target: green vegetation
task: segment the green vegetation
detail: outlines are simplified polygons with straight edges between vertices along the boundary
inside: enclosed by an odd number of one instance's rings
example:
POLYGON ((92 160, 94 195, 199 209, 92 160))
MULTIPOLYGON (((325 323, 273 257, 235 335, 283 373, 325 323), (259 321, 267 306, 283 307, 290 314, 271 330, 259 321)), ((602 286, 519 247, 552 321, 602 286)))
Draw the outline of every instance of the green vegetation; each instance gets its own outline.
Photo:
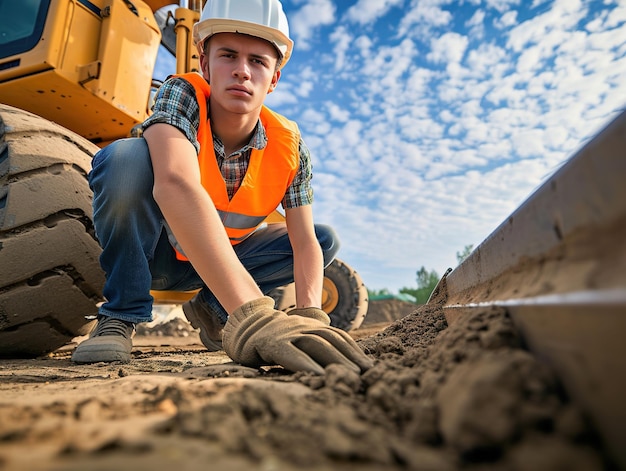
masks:
POLYGON ((473 244, 471 244, 465 246, 462 252, 456 252, 456 255, 458 264, 460 264, 469 256, 473 249, 473 244))
POLYGON ((368 295, 370 299, 377 297, 382 297, 393 296, 393 294, 386 288, 382 288, 384 289, 376 290, 372 290, 368 289, 368 295))
MULTIPOLYGON (((399 291, 398 299, 409 300, 417 304, 425 304, 436 286, 440 278, 439 274, 434 270, 428 271, 423 265, 416 273, 417 288, 402 287, 399 291)), ((382 298, 395 296, 386 288, 379 290, 368 290, 369 299, 382 298)), ((460 264, 469 256, 473 249, 473 245, 466 245, 462 252, 456 252, 457 261, 460 264)))
POLYGON ((438 274, 435 270, 427 271, 423 265, 417 272, 417 287, 415 288, 404 287, 399 290, 400 293, 408 295, 415 299, 415 304, 425 304, 440 278, 438 274))

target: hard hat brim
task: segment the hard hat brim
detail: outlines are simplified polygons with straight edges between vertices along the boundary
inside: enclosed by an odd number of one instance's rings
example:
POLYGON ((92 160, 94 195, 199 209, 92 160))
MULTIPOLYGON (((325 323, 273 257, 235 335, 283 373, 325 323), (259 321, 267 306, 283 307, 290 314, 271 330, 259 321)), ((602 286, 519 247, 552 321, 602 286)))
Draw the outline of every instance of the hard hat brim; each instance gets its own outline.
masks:
POLYGON ((203 53, 202 48, 208 38, 215 34, 228 32, 245 34, 266 40, 273 44, 282 56, 281 69, 290 58, 293 47, 293 41, 276 29, 254 23, 238 20, 232 20, 220 18, 203 20, 195 24, 193 28, 193 39, 200 53, 203 53))

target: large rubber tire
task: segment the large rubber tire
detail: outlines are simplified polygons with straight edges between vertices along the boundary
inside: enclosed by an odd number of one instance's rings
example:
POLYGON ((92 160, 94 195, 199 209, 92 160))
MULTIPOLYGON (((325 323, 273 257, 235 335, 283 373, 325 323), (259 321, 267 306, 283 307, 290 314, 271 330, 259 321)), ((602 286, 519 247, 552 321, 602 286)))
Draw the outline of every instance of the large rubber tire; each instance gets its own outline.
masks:
MULTIPOLYGON (((336 259, 324 270, 324 288, 322 309, 328 314, 331 320, 331 325, 346 331, 354 330, 360 327, 366 316, 369 304, 367 289, 356 271, 340 260, 336 259)), ((287 312, 295 307, 295 284, 291 284, 275 289, 269 294, 276 302, 276 308, 287 312)))
POLYGON ((95 238, 92 219, 92 195, 87 182, 92 157, 99 148, 81 137, 57 125, 32 114, 0 104, 0 357, 33 357, 54 351, 78 335, 84 335, 91 323, 86 317, 97 315, 97 305, 102 299, 104 276, 98 261, 101 250, 95 238))

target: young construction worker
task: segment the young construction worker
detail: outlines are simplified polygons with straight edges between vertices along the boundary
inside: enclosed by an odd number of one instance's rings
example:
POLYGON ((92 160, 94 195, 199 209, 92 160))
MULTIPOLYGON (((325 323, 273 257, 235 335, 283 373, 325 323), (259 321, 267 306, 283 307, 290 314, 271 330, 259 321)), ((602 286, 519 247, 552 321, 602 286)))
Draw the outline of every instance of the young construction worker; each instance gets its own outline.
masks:
POLYGON ((233 360, 246 366, 280 365, 292 371, 307 371, 321 374, 327 364, 339 363, 359 372, 371 367, 371 361, 345 332, 330 326, 329 317, 320 309, 324 266, 331 262, 339 247, 332 228, 313 224, 310 156, 296 124, 263 106, 266 95, 274 90, 293 49, 282 4, 277 0, 208 0, 193 33, 200 56, 201 72, 172 77, 160 88, 152 114, 143 124, 143 137, 119 140, 95 155, 89 183, 94 193, 94 222, 103 251, 100 262, 107 276, 104 292, 106 302, 101 306, 95 331, 72 353, 74 362, 129 361, 135 324, 152 320, 152 290, 202 290, 182 307, 187 318, 200 332, 201 341, 211 351, 223 349, 233 360), (295 280, 297 307, 287 314, 274 308, 274 300, 263 294, 295 280), (263 220, 282 202, 287 223, 264 225, 263 220))

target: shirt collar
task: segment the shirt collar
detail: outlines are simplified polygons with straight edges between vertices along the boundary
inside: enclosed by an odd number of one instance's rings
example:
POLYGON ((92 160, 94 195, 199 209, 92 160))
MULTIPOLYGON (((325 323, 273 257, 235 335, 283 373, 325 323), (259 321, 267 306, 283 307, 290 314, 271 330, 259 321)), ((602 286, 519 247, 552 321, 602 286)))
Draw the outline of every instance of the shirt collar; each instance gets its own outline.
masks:
POLYGON ((259 119, 255 128, 255 130, 249 143, 246 147, 254 148, 258 150, 264 149, 267 144, 267 138, 266 131, 260 119, 259 119))
MULTIPOLYGON (((259 119, 256 125, 253 133, 249 142, 241 148, 230 155, 232 156, 239 155, 243 155, 250 152, 253 149, 261 150, 265 148, 267 144, 267 136, 266 131, 260 119, 259 119)), ((213 135, 214 143, 219 146, 222 154, 223 154, 224 148, 223 144, 220 138, 214 134, 213 135)), ((226 156, 227 158, 231 156, 226 156)))

